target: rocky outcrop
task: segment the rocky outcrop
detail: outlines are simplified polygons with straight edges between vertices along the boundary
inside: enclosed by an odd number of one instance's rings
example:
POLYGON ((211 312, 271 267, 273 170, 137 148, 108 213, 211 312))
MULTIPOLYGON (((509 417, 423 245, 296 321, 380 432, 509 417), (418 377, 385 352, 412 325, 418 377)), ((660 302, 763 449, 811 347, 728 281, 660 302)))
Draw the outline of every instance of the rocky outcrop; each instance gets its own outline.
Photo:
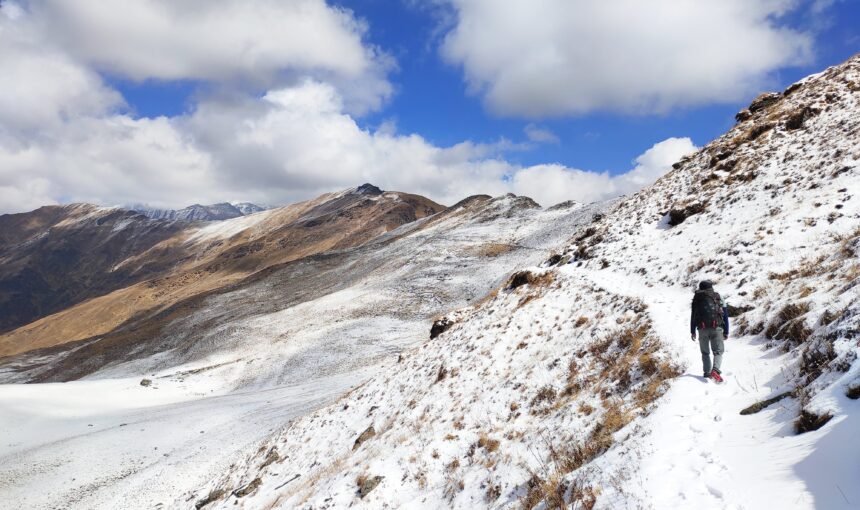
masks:
POLYGON ((353 445, 353 450, 357 449, 364 443, 376 435, 376 432, 373 426, 370 426, 366 429, 358 436, 353 445))

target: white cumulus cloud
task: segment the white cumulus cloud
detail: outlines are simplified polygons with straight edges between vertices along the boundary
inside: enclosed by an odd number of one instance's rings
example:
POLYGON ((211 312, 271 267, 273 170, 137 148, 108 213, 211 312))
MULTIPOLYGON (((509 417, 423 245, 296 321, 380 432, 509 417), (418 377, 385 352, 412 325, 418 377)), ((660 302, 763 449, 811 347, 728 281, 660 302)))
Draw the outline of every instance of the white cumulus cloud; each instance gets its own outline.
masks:
POLYGON ((773 71, 785 66, 806 63, 811 57, 812 37, 781 24, 781 16, 798 6, 794 0, 619 0, 608 1, 576 0, 447 0, 455 11, 455 23, 444 39, 441 53, 450 62, 461 66, 471 90, 482 95, 488 107, 499 114, 532 117, 575 115, 598 111, 630 113, 663 113, 674 107, 736 100, 758 92, 773 71))
POLYGON ((538 143, 548 143, 557 144, 561 142, 557 135, 548 129, 540 127, 532 123, 525 125, 524 132, 529 140, 538 143))
POLYGON ((539 125, 526 126, 524 143, 503 139, 484 143, 468 140, 443 148, 414 133, 399 133, 392 122, 372 130, 357 122, 357 102, 370 109, 387 95, 386 57, 363 41, 366 27, 347 12, 316 0, 277 2, 268 0, 224 1, 219 11, 208 1, 177 2, 132 0, 105 3, 34 0, 0 3, 0 69, 0 77, 0 213, 25 211, 44 204, 84 201, 107 205, 142 202, 166 208, 239 199, 274 204, 291 202, 369 181, 384 188, 422 194, 447 205, 471 194, 524 193, 545 205, 572 199, 588 202, 635 191, 660 176, 681 155, 694 149, 689 139, 669 139, 646 151, 626 174, 614 175, 555 165, 521 166, 506 160, 504 155, 543 143, 559 143, 555 133, 539 125), (194 95, 193 109, 176 117, 137 118, 129 114, 123 98, 102 75, 106 72, 140 80, 208 79, 214 86, 194 95), (291 36, 278 33, 292 23, 304 23, 291 36), (312 47, 316 36, 322 36, 329 48, 312 47), (289 38, 310 32, 308 44, 289 38), (283 44, 284 54, 272 48, 283 44))
POLYGON ((687 154, 694 152, 697 148, 689 138, 670 138, 654 145, 635 159, 636 167, 623 174, 612 175, 607 172, 598 172, 567 168, 561 165, 538 165, 522 169, 514 174, 511 185, 514 192, 535 198, 540 204, 549 205, 568 200, 575 200, 581 202, 590 202, 608 199, 635 192, 651 183, 671 169, 671 165, 687 154))

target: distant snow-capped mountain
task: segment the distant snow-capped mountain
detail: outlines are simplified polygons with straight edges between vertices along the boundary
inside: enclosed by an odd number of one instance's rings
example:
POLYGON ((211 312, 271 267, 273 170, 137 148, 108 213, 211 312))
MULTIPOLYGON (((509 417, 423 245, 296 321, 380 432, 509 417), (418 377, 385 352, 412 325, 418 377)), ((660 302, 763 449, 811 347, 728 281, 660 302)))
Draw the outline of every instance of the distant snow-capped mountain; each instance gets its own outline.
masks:
POLYGON ((195 204, 179 210, 154 208, 144 204, 132 204, 125 208, 143 214, 148 217, 154 219, 189 221, 220 221, 240 217, 266 210, 269 208, 246 202, 238 202, 228 203, 227 202, 208 205, 195 204))

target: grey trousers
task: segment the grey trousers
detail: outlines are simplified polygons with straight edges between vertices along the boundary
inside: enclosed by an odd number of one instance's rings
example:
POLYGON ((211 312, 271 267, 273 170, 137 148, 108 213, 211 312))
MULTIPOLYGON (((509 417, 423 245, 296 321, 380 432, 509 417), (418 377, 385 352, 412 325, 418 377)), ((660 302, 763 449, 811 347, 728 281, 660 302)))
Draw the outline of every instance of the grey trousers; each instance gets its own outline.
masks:
POLYGON ((698 330, 700 348, 702 355, 703 373, 707 374, 711 372, 712 368, 719 372, 724 351, 724 337, 722 328, 707 328, 698 330), (714 357, 712 367, 710 353, 713 350, 714 357))

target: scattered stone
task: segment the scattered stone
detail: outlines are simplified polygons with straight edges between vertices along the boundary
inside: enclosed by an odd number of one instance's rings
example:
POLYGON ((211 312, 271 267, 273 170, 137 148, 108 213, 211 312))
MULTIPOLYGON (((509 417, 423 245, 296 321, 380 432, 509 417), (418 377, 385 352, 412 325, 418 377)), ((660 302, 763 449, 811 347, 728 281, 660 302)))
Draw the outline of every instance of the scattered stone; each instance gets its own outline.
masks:
POLYGON ((431 328, 430 335, 430 339, 434 339, 449 329, 454 325, 453 321, 447 318, 443 317, 443 318, 436 320, 433 324, 431 328))
POLYGON ((735 306, 728 304, 727 309, 729 317, 737 317, 745 313, 754 309, 754 307, 749 305, 735 306))
POLYGON ((748 415, 757 413, 775 403, 780 401, 785 398, 795 394, 792 392, 785 392, 771 398, 754 404, 740 411, 740 415, 748 415))
POLYGON ((152 382, 150 379, 147 379, 145 378, 140 381, 140 385, 144 387, 148 387, 151 386, 152 382))
POLYGON ((362 444, 368 440, 376 435, 375 428, 371 425, 361 433, 355 441, 353 448, 355 450, 362 444))
POLYGON ((790 114, 785 121, 785 128, 789 130, 794 130, 802 128, 806 120, 820 113, 820 110, 805 106, 790 114))
POLYGON ((232 495, 237 498, 241 498, 253 493, 262 483, 261 479, 258 477, 251 482, 243 487, 233 491, 232 495))
POLYGON ((738 122, 742 122, 747 120, 751 118, 752 116, 752 111, 751 113, 748 109, 744 109, 740 111, 735 115, 735 120, 738 122))
POLYGON ((379 485, 384 478, 383 476, 374 476, 372 477, 361 477, 359 481, 359 485, 358 494, 362 499, 379 485))
POLYGON ((266 457, 260 467, 261 470, 266 467, 280 460, 279 454, 276 448, 272 447, 268 453, 266 457))
POLYGON ((761 135, 774 128, 776 124, 772 122, 763 122, 753 126, 750 130, 747 135, 747 141, 753 141, 760 137, 761 135))
POLYGON ((549 272, 540 274, 536 274, 529 271, 525 270, 523 271, 518 271, 511 276, 505 286, 505 290, 512 290, 525 285, 545 285, 552 282, 554 279, 553 273, 549 272))
POLYGON ((832 414, 826 412, 822 414, 817 414, 807 410, 802 410, 800 415, 794 424, 795 432, 798 434, 817 430, 821 428, 833 418, 832 414))
POLYGON ((676 226, 682 223, 691 216, 702 213, 706 209, 706 204, 701 202, 696 201, 683 206, 671 209, 668 214, 669 218, 668 224, 671 226, 676 226))
POLYGON ((212 490, 204 499, 198 500, 195 504, 195 509, 199 510, 208 505, 222 498, 227 494, 223 489, 212 490))
POLYGON ((783 97, 787 97, 788 96, 801 87, 803 84, 799 82, 797 82, 790 85, 783 91, 783 97))

